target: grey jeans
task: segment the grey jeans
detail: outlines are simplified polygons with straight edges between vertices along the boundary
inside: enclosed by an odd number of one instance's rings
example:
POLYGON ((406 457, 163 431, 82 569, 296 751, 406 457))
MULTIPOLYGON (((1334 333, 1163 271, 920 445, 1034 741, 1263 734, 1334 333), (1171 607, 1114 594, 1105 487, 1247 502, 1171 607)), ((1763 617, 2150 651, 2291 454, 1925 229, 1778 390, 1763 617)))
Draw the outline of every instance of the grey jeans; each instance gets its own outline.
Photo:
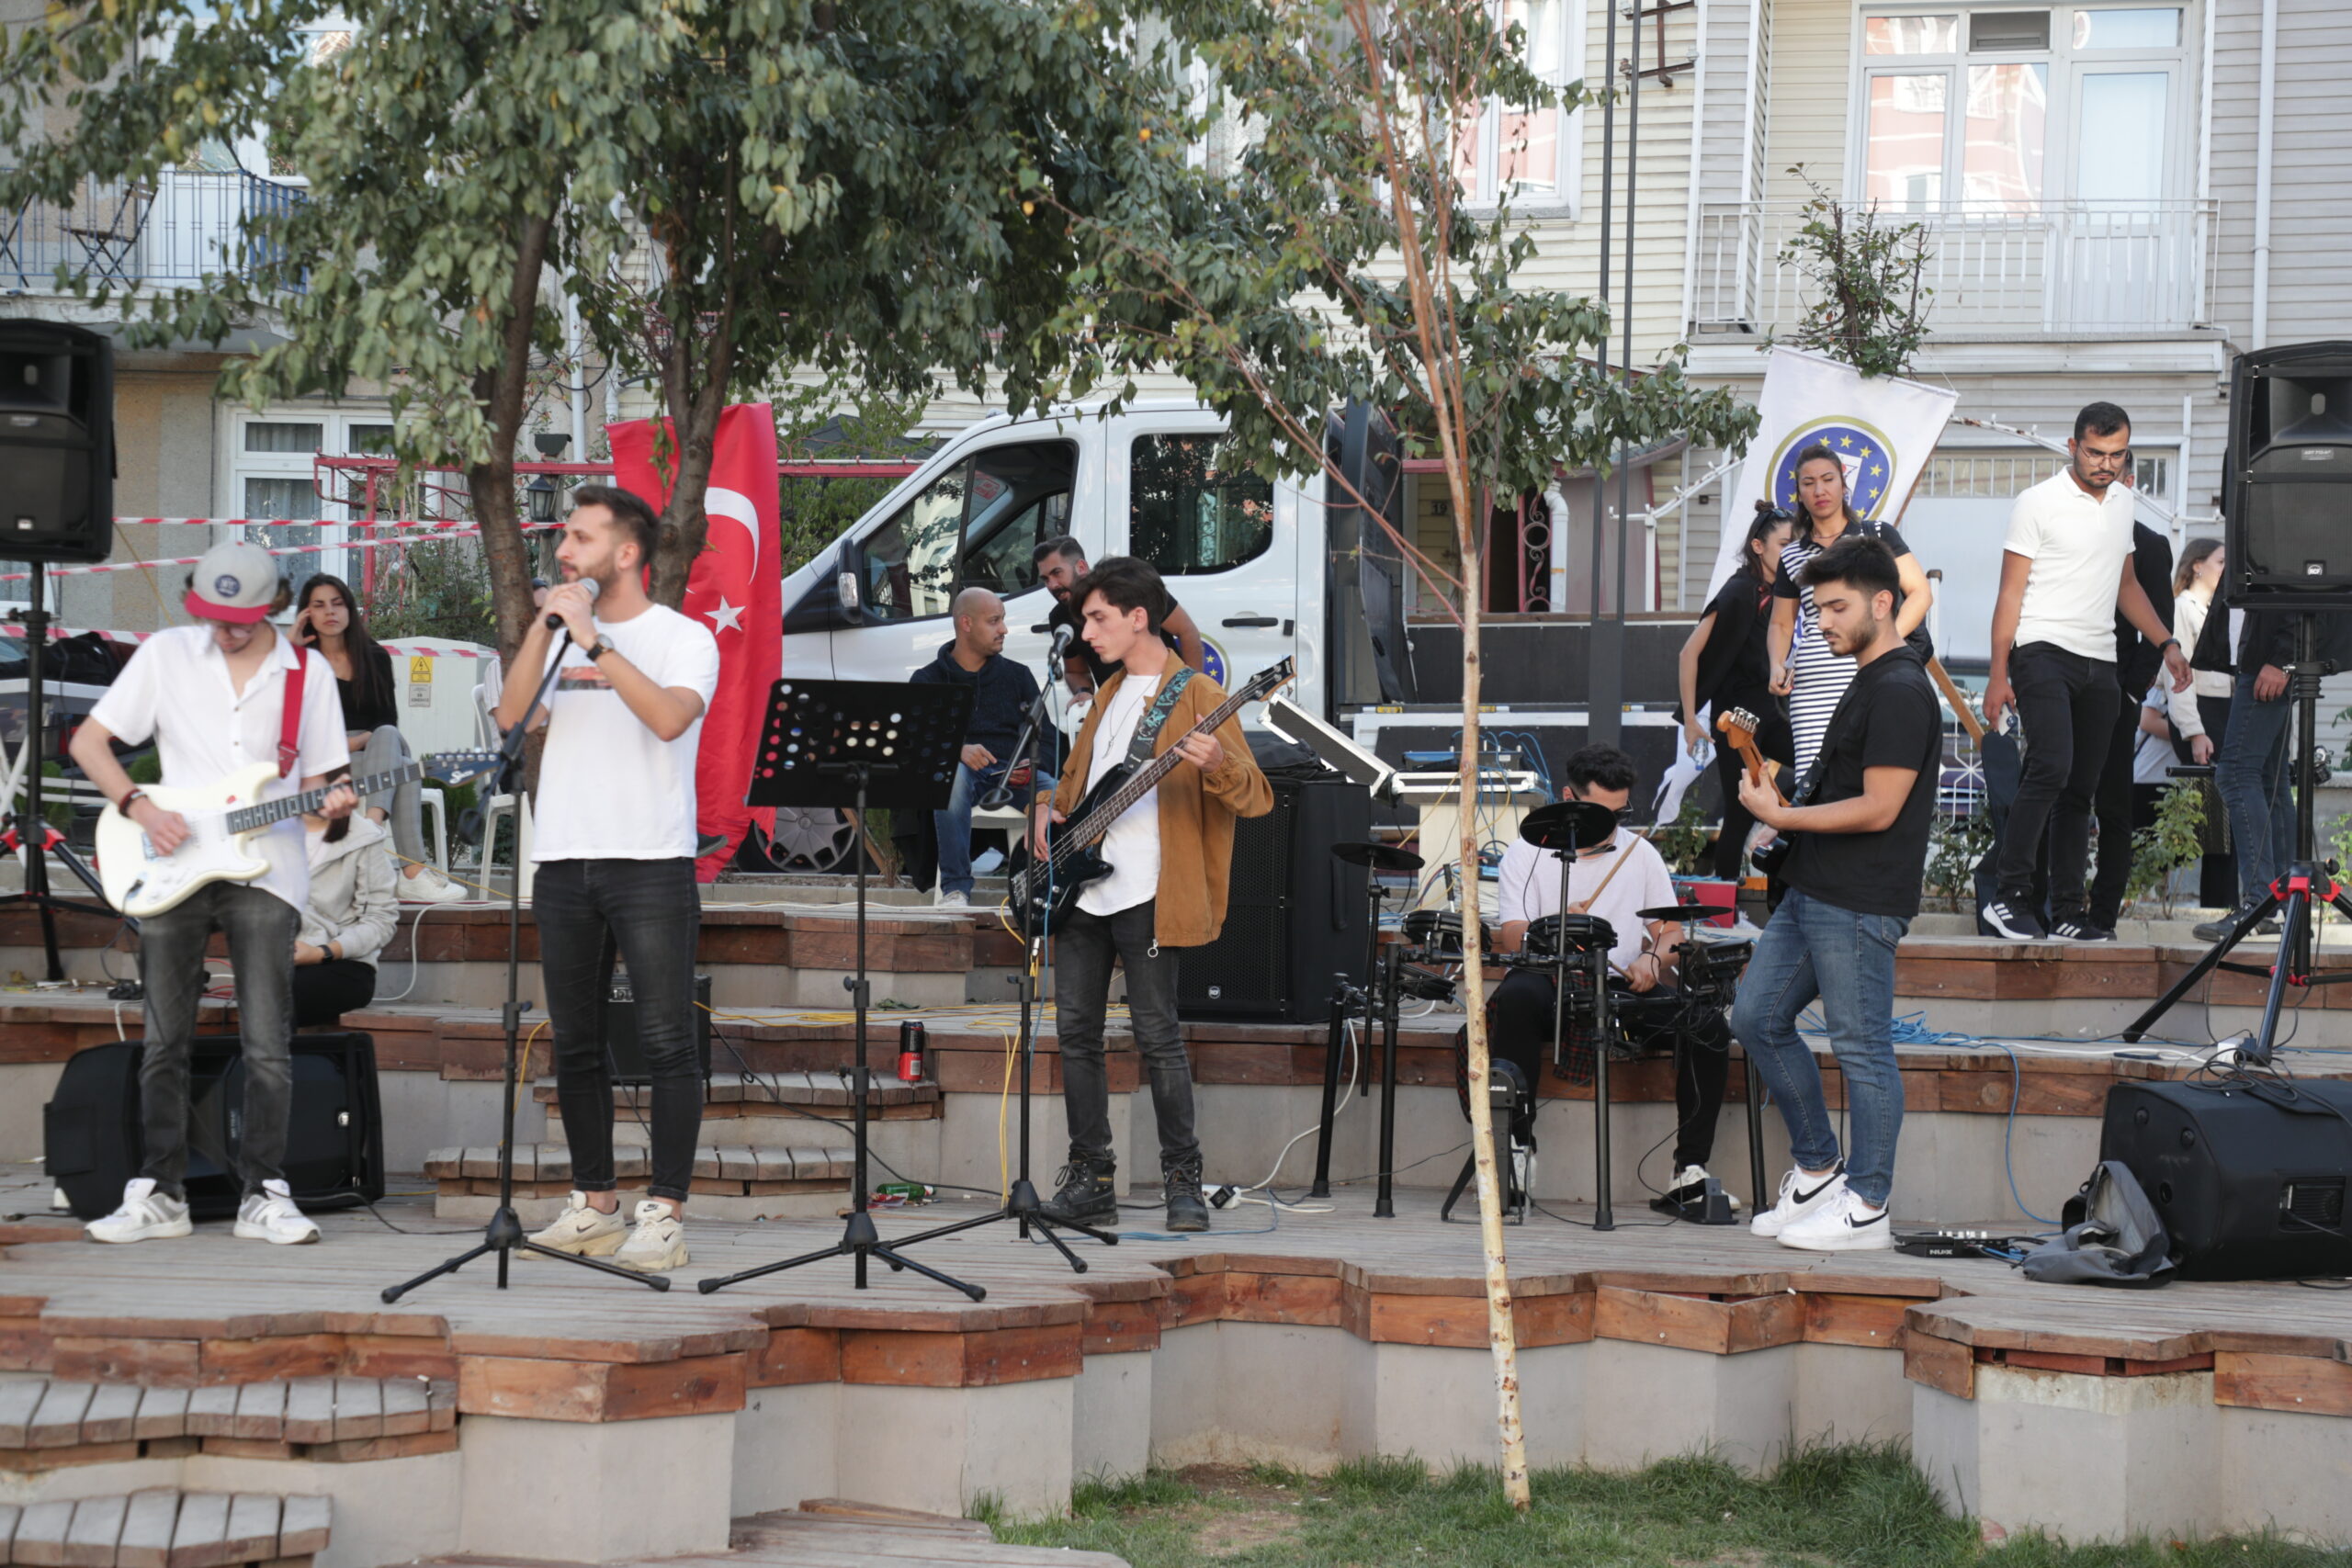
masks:
MULTIPOLYGON (((390 790, 369 795, 362 804, 366 808, 388 810, 394 850, 403 864, 425 861, 427 852, 422 834, 421 784, 413 780, 390 790)), ((415 759, 401 733, 396 727, 386 725, 374 730, 351 763, 355 778, 389 772, 415 759)))
POLYGON ((1155 900, 1102 917, 1074 909, 1054 937, 1057 1025, 1072 1160, 1108 1158, 1113 1152, 1102 1034, 1114 961, 1125 966, 1131 1028, 1144 1062, 1156 1111, 1162 1170, 1199 1160, 1193 1082, 1176 1011, 1176 953, 1157 947, 1155 900))
POLYGON ((224 933, 233 970, 244 1073, 238 1174, 245 1195, 256 1194, 266 1181, 282 1179, 292 1088, 290 1048, 293 951, 300 917, 293 907, 261 888, 235 881, 208 884, 174 908, 141 920, 140 954, 147 1033, 140 1075, 146 1156, 141 1172, 172 1198, 183 1197, 188 1143, 190 1053, 204 981, 204 958, 210 932, 224 933))

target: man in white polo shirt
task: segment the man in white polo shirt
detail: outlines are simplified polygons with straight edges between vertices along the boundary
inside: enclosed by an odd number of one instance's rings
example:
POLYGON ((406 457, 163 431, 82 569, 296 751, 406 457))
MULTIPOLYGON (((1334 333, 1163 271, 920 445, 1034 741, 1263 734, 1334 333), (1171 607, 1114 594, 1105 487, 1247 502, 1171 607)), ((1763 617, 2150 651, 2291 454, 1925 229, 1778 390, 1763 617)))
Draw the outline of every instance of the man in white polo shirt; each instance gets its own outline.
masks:
MULTIPOLYGON (((296 1207, 282 1172, 291 1100, 291 979, 294 948, 310 883, 304 829, 298 816, 254 834, 248 845, 268 866, 254 882, 215 881, 140 924, 140 964, 145 993, 145 1041, 141 1074, 145 1161, 117 1212, 86 1226, 95 1241, 125 1243, 191 1235, 183 1183, 187 1155, 188 1065, 211 931, 225 935, 233 973, 245 1080, 238 1164, 243 1194, 233 1234, 282 1245, 317 1241, 318 1228, 296 1207)), ((197 565, 183 604, 198 625, 164 630, 142 644, 72 739, 70 752, 88 778, 166 854, 190 836, 186 818, 148 799, 115 758, 110 742, 156 740, 164 787, 202 788, 258 762, 276 761, 279 772, 264 798, 319 788, 349 760, 334 670, 277 632, 266 618, 277 604, 281 578, 272 556, 250 543, 217 545, 197 565)), ((347 785, 330 792, 318 814, 331 819, 350 815, 359 799, 347 785)))
POLYGON ((2004 710, 2015 705, 2026 741, 2022 776, 2004 829, 1996 863, 1997 897, 1979 911, 1996 933, 2014 939, 2087 940, 2091 934, 2086 892, 2094 798, 2121 698, 2114 663, 2118 614, 2160 649, 2176 690, 2189 685, 2190 667, 2132 570, 2131 432, 2127 412, 2110 402, 2093 402, 2076 415, 2069 468, 2018 496, 2005 545, 2002 579, 1993 621, 1990 672, 1983 706, 1987 724, 1998 728, 2004 710), (2030 895, 2045 826, 2049 834, 2049 925, 2046 930, 2030 895))

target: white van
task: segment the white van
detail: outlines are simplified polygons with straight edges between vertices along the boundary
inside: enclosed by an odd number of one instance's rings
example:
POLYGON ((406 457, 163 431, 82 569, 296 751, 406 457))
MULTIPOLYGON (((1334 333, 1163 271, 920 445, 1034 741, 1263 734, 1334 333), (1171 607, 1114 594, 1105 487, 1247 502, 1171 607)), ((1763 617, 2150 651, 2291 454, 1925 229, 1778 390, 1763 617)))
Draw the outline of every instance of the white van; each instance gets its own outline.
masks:
POLYGON ((948 606, 964 586, 986 586, 1007 601, 1007 656, 1041 671, 1049 645, 1050 594, 1038 581, 1031 555, 1037 543, 1067 533, 1081 541, 1090 562, 1127 553, 1150 561, 1202 630, 1209 674, 1228 686, 1286 656, 1296 660, 1295 703, 1335 718, 1339 704, 1409 700, 1408 679, 1384 678, 1373 648, 1404 649, 1402 581, 1377 529, 1373 551, 1334 547, 1333 525, 1353 538, 1355 508, 1341 508, 1328 525, 1321 473, 1275 485, 1219 462, 1223 417, 1192 402, 1139 402, 1112 415, 1075 408, 1018 420, 997 414, 962 430, 848 531, 784 582, 786 677, 903 681, 954 637, 948 606))

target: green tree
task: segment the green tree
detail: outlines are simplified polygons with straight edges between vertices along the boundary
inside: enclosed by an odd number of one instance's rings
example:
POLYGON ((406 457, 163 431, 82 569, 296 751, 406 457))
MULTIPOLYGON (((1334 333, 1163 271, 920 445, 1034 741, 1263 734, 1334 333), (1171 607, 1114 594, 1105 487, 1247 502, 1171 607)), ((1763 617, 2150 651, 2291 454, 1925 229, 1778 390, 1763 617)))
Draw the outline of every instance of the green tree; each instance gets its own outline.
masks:
POLYGON ((1885 221, 1872 205, 1852 209, 1798 165, 1787 171, 1806 183, 1811 194, 1802 209, 1804 221, 1779 252, 1780 264, 1798 267, 1815 297, 1787 339, 1797 346, 1826 354, 1868 376, 1904 376, 1926 336, 1934 289, 1924 283, 1928 230, 1924 221, 1885 221))
MULTIPOLYGON (((1583 354, 1606 341, 1608 312, 1585 299, 1526 285, 1518 275, 1535 247, 1507 212, 1482 213, 1467 205, 1455 171, 1460 135, 1495 104, 1555 109, 1559 126, 1586 94, 1549 87, 1521 62, 1524 40, 1487 0, 1305 0, 1281 6, 1214 0, 1177 11, 1164 44, 1140 34, 1136 55, 1150 84, 1197 60, 1213 90, 1139 107, 1134 139, 1148 154, 1099 212, 1062 209, 1080 247, 1082 295, 1062 333, 1098 351, 1080 380, 1128 394, 1146 367, 1174 369, 1228 418, 1238 459, 1270 479, 1319 466, 1333 498, 1363 502, 1325 454, 1330 417, 1352 400, 1386 411, 1411 454, 1441 457, 1460 563, 1457 576, 1391 529, 1392 540, 1464 626, 1463 763, 1466 782, 1478 752, 1480 496, 1543 490, 1557 468, 1607 467, 1621 446, 1686 434, 1696 444, 1739 447, 1755 426, 1726 393, 1694 391, 1673 359, 1638 374, 1603 375, 1583 354), (1238 156, 1213 155, 1215 120, 1242 131, 1238 156)), ((1522 1509, 1529 1503, 1500 1205, 1487 1105, 1483 1009, 1468 1013, 1472 1115, 1506 1493, 1522 1509)), ((1477 886, 1477 838, 1466 823, 1457 852, 1468 886, 1477 886)), ((1483 969, 1475 942, 1465 955, 1465 987, 1476 996, 1483 969)))

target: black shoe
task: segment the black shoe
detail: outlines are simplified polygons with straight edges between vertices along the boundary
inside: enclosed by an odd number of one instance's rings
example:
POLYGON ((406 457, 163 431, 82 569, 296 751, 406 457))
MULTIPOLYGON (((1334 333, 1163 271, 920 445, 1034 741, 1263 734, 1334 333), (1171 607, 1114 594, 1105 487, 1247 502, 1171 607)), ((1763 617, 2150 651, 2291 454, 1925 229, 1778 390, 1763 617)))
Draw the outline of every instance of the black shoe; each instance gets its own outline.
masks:
POLYGON ((2017 900, 2004 895, 1980 906, 1979 920, 1991 927, 1994 934, 2013 941, 2037 941, 2045 939, 2046 933, 2041 922, 2032 912, 2017 900))
MULTIPOLYGON (((2212 921, 2203 923, 2193 928, 2193 935, 2199 942, 2216 942, 2225 939, 2233 928, 2250 913, 2255 906, 2242 905, 2212 921)), ((2249 933, 2256 936, 2269 937, 2278 935, 2281 929, 2277 919, 2266 918, 2249 933)))
POLYGON ((1163 1180, 1167 1214, 1167 1228, 1173 1233, 1206 1232, 1211 1228, 1210 1213, 1202 1192, 1203 1163, 1198 1155, 1163 1165, 1163 1180))
POLYGON ((2116 931, 2098 925, 2084 917, 2059 919, 2052 928, 2048 935, 2053 940, 2068 942, 2113 942, 2117 940, 2116 931))
POLYGON ((1115 1224, 1120 1212, 1114 1185, 1115 1163, 1112 1156, 1075 1157, 1057 1175, 1057 1189, 1053 1198, 1040 1207, 1039 1215, 1046 1223, 1102 1228, 1115 1224))

